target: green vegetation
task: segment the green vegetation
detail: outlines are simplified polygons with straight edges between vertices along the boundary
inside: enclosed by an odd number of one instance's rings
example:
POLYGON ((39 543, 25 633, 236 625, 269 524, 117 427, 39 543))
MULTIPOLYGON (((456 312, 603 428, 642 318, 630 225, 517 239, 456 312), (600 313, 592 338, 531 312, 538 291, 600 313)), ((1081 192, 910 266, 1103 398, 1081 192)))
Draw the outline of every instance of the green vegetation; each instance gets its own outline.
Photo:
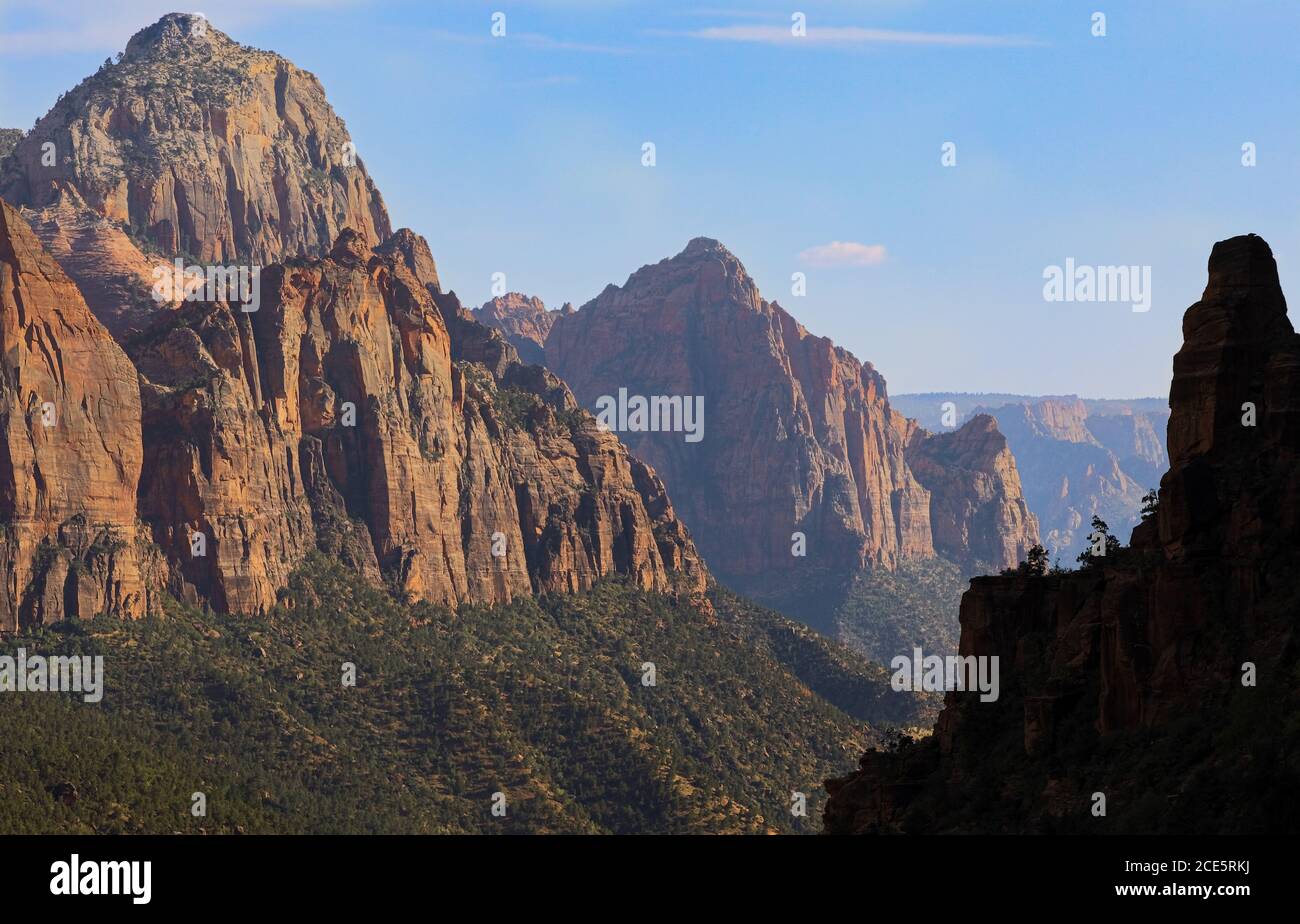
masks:
POLYGON ((524 599, 495 608, 467 607, 455 614, 431 605, 404 606, 323 556, 311 557, 266 617, 222 616, 174 603, 165 616, 127 623, 105 618, 34 630, 5 640, 0 653, 104 655, 104 698, 94 705, 73 694, 0 692, 0 832, 730 832, 819 830, 823 778, 842 773, 877 736, 855 715, 905 723, 915 707, 912 698, 888 691, 884 673, 808 630, 721 591, 693 604, 610 580, 583 594, 524 599), (798 819, 789 812, 793 791, 807 793, 808 816, 798 819), (189 814, 194 792, 207 795, 207 817, 189 814), (506 795, 507 817, 490 813, 495 791, 506 795), (356 664, 356 686, 342 685, 344 661, 356 664), (646 662, 654 663, 656 685, 643 686, 646 662))
POLYGON ((901 562, 895 572, 880 568, 866 568, 848 582, 836 581, 828 576, 824 581, 809 581, 777 593, 749 593, 753 598, 847 645, 877 664, 887 665, 898 654, 910 654, 914 645, 920 645, 929 653, 955 653, 960 632, 958 618, 961 597, 967 586, 969 576, 957 565, 939 557, 925 560, 901 562))
POLYGON ((529 429, 529 422, 535 414, 540 414, 544 406, 542 400, 536 395, 518 388, 502 387, 495 391, 493 406, 504 426, 509 429, 520 430, 529 429))
POLYGON ((1051 573, 1060 573, 1063 569, 1058 565, 1050 565, 1048 553, 1042 545, 1036 543, 1030 548, 1024 561, 1019 562, 1016 567, 1003 569, 1001 573, 1005 576, 1014 575, 1025 575, 1033 577, 1041 577, 1051 573))
MULTIPOLYGON (((751 598, 822 634, 855 654, 851 656, 865 659, 886 685, 891 672, 885 668, 899 655, 912 656, 913 648, 919 645, 926 654, 956 654, 960 633, 959 615, 961 598, 969 583, 969 573, 953 562, 938 557, 924 560, 904 560, 894 572, 879 568, 866 568, 846 582, 827 575, 776 591, 765 591, 743 581, 734 581, 751 598)), ((870 718, 877 727, 895 727, 927 734, 943 703, 941 694, 907 694, 892 713, 875 704, 859 714, 870 718)), ((983 565, 975 564, 974 573, 982 573, 983 565)))
MULTIPOLYGON (((950 759, 960 769, 953 783, 941 772, 937 742, 931 739, 898 748, 889 781, 916 788, 918 794, 901 815, 901 829, 911 833, 1177 834, 1293 833, 1300 828, 1300 806, 1293 796, 1300 785, 1300 707, 1296 694, 1300 668, 1287 677, 1284 672, 1255 688, 1233 684, 1229 697, 1155 727, 1098 735, 1094 709, 1065 707, 1053 729, 1051 752, 1041 756, 1025 755, 1023 722, 1005 719, 1024 713, 1020 684, 1006 686, 997 709, 970 708, 950 759), (1106 815, 1098 818, 1090 812, 1095 791, 1106 794, 1106 815)), ((1095 678, 1084 689, 1071 691, 1080 703, 1095 703, 1099 692, 1095 678)))
POLYGON ((14 149, 21 140, 23 136, 23 132, 18 129, 0 128, 0 162, 14 149))
POLYGON ((1110 534, 1108 524, 1098 516, 1094 515, 1091 521, 1092 530, 1088 537, 1088 544, 1084 551, 1077 556, 1077 560, 1082 568, 1087 568, 1096 564, 1105 556, 1112 556, 1121 547, 1118 539, 1110 534), (1099 554, 1094 554, 1093 550, 1097 543, 1102 543, 1102 549, 1099 554))
POLYGON ((956 653, 960 630, 958 618, 961 597, 969 582, 960 567, 946 560, 936 558, 924 561, 905 561, 893 572, 877 569, 866 571, 854 581, 835 613, 835 636, 872 659, 886 665, 898 654, 911 654, 913 646, 920 645, 928 654, 956 653))

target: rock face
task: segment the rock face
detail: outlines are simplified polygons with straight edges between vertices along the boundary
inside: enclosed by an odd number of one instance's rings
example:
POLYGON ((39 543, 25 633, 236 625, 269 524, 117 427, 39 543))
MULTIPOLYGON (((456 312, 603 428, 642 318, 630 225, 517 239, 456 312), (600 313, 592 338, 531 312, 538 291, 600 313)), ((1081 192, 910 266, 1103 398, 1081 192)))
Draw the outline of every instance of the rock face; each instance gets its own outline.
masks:
POLYGON ((499 375, 479 363, 453 362, 453 342, 431 281, 415 274, 435 272, 426 244, 408 231, 374 251, 357 232, 346 231, 324 259, 291 261, 262 271, 261 309, 249 314, 221 303, 187 306, 160 321, 129 345, 143 380, 146 459, 140 493, 142 514, 175 567, 184 591, 238 612, 266 609, 308 549, 317 545, 368 573, 381 572, 408 597, 446 604, 503 602, 523 593, 584 589, 606 573, 627 573, 643 588, 702 590, 705 573, 654 472, 630 456, 613 435, 601 432, 554 377, 505 357, 499 375), (204 536, 206 555, 190 554, 194 534, 204 536))
MULTIPOLYGON (((49 213, 32 224, 66 226, 58 208, 89 211, 74 222, 83 226, 95 215, 115 223, 120 231, 168 255, 185 255, 206 263, 270 263, 284 256, 325 254, 344 227, 357 230, 372 247, 390 236, 390 224, 384 205, 338 116, 331 110, 318 79, 277 55, 239 45, 195 14, 170 14, 132 37, 120 61, 104 67, 64 96, 15 147, 0 176, 0 196, 15 205, 49 213)), ((112 271, 92 266, 73 274, 92 304, 108 300, 97 288, 114 284, 112 271)))
MULTIPOLYGON (((827 339, 813 336, 776 303, 765 301, 739 261, 718 242, 697 237, 679 255, 635 272, 623 287, 611 286, 577 312, 557 318, 546 341, 546 360, 588 408, 625 388, 630 396, 702 396, 704 413, 703 438, 690 443, 682 432, 620 432, 631 448, 660 471, 714 571, 747 591, 787 583, 795 576, 848 574, 869 564, 892 568, 902 559, 934 557, 937 545, 1003 568, 1037 539, 1033 519, 1024 512, 1010 455, 1003 452, 970 453, 965 462, 990 467, 985 478, 971 472, 936 475, 932 481, 950 496, 962 484, 978 488, 964 499, 948 496, 942 543, 935 542, 930 491, 909 465, 908 443, 923 441, 915 426, 891 409, 881 375, 827 339), (806 536, 807 557, 792 556, 793 533, 806 536), (990 536, 988 530, 1000 525, 1014 532, 990 536)), ((938 471, 938 452, 926 471, 938 471)))
POLYGON ((158 311, 175 307, 180 300, 171 283, 174 274, 171 261, 158 255, 147 256, 119 224, 86 207, 75 190, 69 189, 51 206, 39 210, 23 209, 23 215, 45 247, 74 281, 85 297, 88 307, 119 342, 147 326, 158 311), (153 288, 158 278, 168 282, 161 299, 153 298, 153 288))
POLYGON ((23 135, 22 131, 18 129, 14 129, 0 128, 0 161, 13 150, 21 139, 23 135))
POLYGON ((1161 481, 1158 511, 1134 530, 1130 548, 1120 548, 1075 573, 977 578, 962 601, 960 652, 1000 658, 1001 697, 987 704, 971 693, 949 693, 934 736, 897 754, 868 753, 858 773, 832 782, 824 820, 829 831, 1056 830, 1293 830, 1297 820, 1291 793, 1300 774, 1293 758, 1296 732, 1279 717, 1295 713, 1297 697, 1296 607, 1300 562, 1300 340, 1289 322, 1272 253, 1253 234, 1214 245, 1204 297, 1187 311, 1170 394, 1169 471, 1161 481), (1100 821, 1090 813, 1094 791, 1107 795, 1108 815, 1100 821), (995 778, 997 797, 975 799, 975 791, 995 778), (1104 748, 1105 761, 1089 760, 1104 748))
POLYGON ((1015 457, 1026 501, 1040 521, 1043 544, 1053 556, 1071 564, 1086 545, 1092 516, 1100 516, 1116 533, 1125 533, 1139 522, 1143 496, 1156 486, 1169 465, 1163 439, 1169 415, 1165 399, 1109 400, 1083 399, 1073 396, 958 395, 958 394, 909 395, 891 399, 905 414, 917 416, 923 425, 941 430, 944 405, 952 404, 963 418, 987 413, 995 418, 1015 457))
POLYGON ((0 631, 13 631, 16 627, 105 612, 134 617, 146 611, 158 589, 157 557, 137 523, 135 501, 142 457, 139 392, 132 364, 87 308, 76 288, 14 209, 0 202, 0 442, 0 631))
POLYGON ((907 463, 918 480, 930 493, 932 535, 936 550, 943 556, 972 570, 988 562, 1005 567, 1024 560, 1037 535, 1036 520, 1024 499, 1016 462, 996 421, 989 415, 976 415, 956 431, 934 435, 917 428, 906 449, 907 463))
POLYGON ((541 299, 513 292, 492 299, 473 312, 473 317, 484 325, 501 331, 511 345, 515 347, 524 363, 543 364, 545 360, 545 346, 546 340, 556 320, 575 312, 572 304, 566 302, 560 310, 548 311, 541 299))
POLYGON ((1109 414, 1095 413, 1080 399, 1046 399, 1033 403, 1008 405, 991 411, 1015 451, 1029 502, 1044 523, 1044 543, 1051 553, 1070 563, 1086 545, 1092 516, 1098 515, 1117 532, 1129 530, 1139 521, 1143 495, 1156 486, 1168 463, 1158 427, 1162 429, 1168 417, 1165 413, 1134 412, 1109 414))
POLYGON ((123 57, 66 94, 4 160, 0 194, 22 207, 126 350, 116 347, 70 281, 12 209, 14 274, 5 273, 5 454, 3 624, 109 611, 133 616, 149 609, 158 587, 222 610, 255 613, 268 609, 308 551, 317 547, 407 597, 450 605, 503 602, 523 593, 582 590, 604 575, 621 572, 645 589, 697 592, 708 575, 654 472, 580 410, 564 384, 542 369, 525 367, 501 334, 479 325, 452 293, 442 293, 428 244, 407 229, 390 235, 384 206, 315 78, 276 55, 239 46, 196 15, 172 14, 134 36, 123 57), (257 265, 257 301, 245 304, 208 292, 185 299, 173 283, 153 297, 154 267, 177 259, 257 265), (46 393, 62 429, 32 428, 46 393))

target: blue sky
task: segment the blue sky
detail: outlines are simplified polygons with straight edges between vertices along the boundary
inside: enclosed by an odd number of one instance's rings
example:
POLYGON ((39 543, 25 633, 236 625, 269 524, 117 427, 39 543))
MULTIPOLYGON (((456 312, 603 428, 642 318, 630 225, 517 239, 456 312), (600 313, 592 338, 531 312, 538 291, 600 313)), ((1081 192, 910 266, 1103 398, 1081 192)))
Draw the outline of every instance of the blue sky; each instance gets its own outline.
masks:
MULTIPOLYGON (((1286 288, 1300 293, 1300 4, 1253 2, 924 2, 607 2, 200 2, 196 8, 239 41, 277 51, 319 76, 386 199, 394 222, 428 237, 444 283, 473 305, 488 298, 493 272, 506 272, 509 288, 576 305, 701 235, 720 239, 744 262, 766 296, 882 371, 892 391, 953 390, 1128 396, 1166 393, 1183 312, 1204 287, 1206 258, 1214 241, 1254 230, 1272 243, 1286 288), (1126 304, 1043 301, 1043 270, 1070 258, 1080 264, 1134 264, 1152 267, 1152 310, 1135 314, 1126 304), (789 37, 793 10, 807 14, 808 36, 789 37), (492 12, 506 13, 506 37, 490 37, 492 12), (792 297, 790 276, 807 273, 807 296, 792 297), (941 144, 956 143, 957 166, 940 165, 941 144), (1091 36, 1093 11, 1106 13, 1106 36, 1091 36), (1244 142, 1256 143, 1257 166, 1241 166, 1244 142), (641 164, 646 141, 656 144, 656 166, 641 164)), ((0 126, 29 128, 57 97, 175 3, 0 0, 0 126)))

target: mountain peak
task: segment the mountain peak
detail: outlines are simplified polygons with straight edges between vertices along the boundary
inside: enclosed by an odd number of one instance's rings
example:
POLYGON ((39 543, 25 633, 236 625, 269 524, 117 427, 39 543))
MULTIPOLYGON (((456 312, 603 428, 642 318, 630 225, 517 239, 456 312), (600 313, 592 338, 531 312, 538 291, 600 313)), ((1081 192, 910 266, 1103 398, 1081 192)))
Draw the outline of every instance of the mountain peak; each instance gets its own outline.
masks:
POLYGON ((1277 267, 1271 248, 1264 239, 1253 233, 1217 242, 1212 249, 1208 264, 1208 280, 1203 301, 1232 289, 1263 289, 1270 296, 1253 305, 1254 310, 1269 316, 1277 314, 1277 307, 1285 304, 1280 298, 1270 297, 1281 292, 1277 267))
POLYGON ((137 60, 158 56, 164 54, 170 57, 178 53, 202 49, 208 52, 217 47, 236 47, 236 43, 225 34, 214 28, 202 13, 167 13, 157 21, 134 34, 127 44, 124 54, 124 59, 137 60))
POLYGON ((741 260, 722 243, 716 239, 700 236, 691 239, 680 253, 669 259, 673 261, 685 261, 718 260, 728 265, 736 267, 742 276, 748 275, 741 260))
POLYGON ((701 253, 716 253, 733 256, 723 244, 715 239, 701 236, 690 240, 680 255, 689 255, 701 253))
MULTIPOLYGON (((165 255, 191 255, 202 262, 221 263, 244 260, 265 264, 300 255, 319 256, 329 253, 343 228, 354 228, 372 248, 391 234, 387 211, 341 118, 334 112, 318 79, 283 57, 236 43, 200 14, 170 13, 133 35, 119 63, 109 63, 61 97, 0 163, 0 195, 15 205, 38 211, 52 208, 74 190, 88 211, 124 228, 134 241, 165 255), (60 154, 56 170, 42 162, 49 144, 60 154)), ((94 288, 98 280, 78 277, 77 284, 94 288)), ((58 242, 55 235, 43 238, 48 246, 58 242)))
POLYGON ((500 330, 508 342, 514 346, 523 361, 532 364, 544 364, 544 346, 547 338, 557 319, 573 313, 572 305, 566 302, 565 306, 568 310, 547 310, 541 298, 517 292, 510 292, 502 296, 494 297, 472 312, 477 321, 485 325, 500 330))

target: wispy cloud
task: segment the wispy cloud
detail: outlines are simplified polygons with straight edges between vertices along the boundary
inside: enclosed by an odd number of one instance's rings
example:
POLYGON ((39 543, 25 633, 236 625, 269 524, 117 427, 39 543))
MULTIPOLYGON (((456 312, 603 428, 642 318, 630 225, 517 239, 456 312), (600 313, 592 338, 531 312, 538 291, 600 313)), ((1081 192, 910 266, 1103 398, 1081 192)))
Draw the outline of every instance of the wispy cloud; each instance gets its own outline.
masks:
POLYGON ((826 244, 815 246, 802 251, 799 255, 800 260, 807 265, 818 267, 872 266, 883 264, 887 258, 885 245, 840 241, 832 241, 826 244))
POLYGON ((747 25, 710 26, 685 32, 655 31, 657 35, 678 36, 711 41, 776 45, 854 46, 884 44, 960 47, 1008 47, 1041 45, 1038 40, 1020 36, 906 31, 848 26, 808 26, 805 35, 793 35, 789 26, 747 25))

